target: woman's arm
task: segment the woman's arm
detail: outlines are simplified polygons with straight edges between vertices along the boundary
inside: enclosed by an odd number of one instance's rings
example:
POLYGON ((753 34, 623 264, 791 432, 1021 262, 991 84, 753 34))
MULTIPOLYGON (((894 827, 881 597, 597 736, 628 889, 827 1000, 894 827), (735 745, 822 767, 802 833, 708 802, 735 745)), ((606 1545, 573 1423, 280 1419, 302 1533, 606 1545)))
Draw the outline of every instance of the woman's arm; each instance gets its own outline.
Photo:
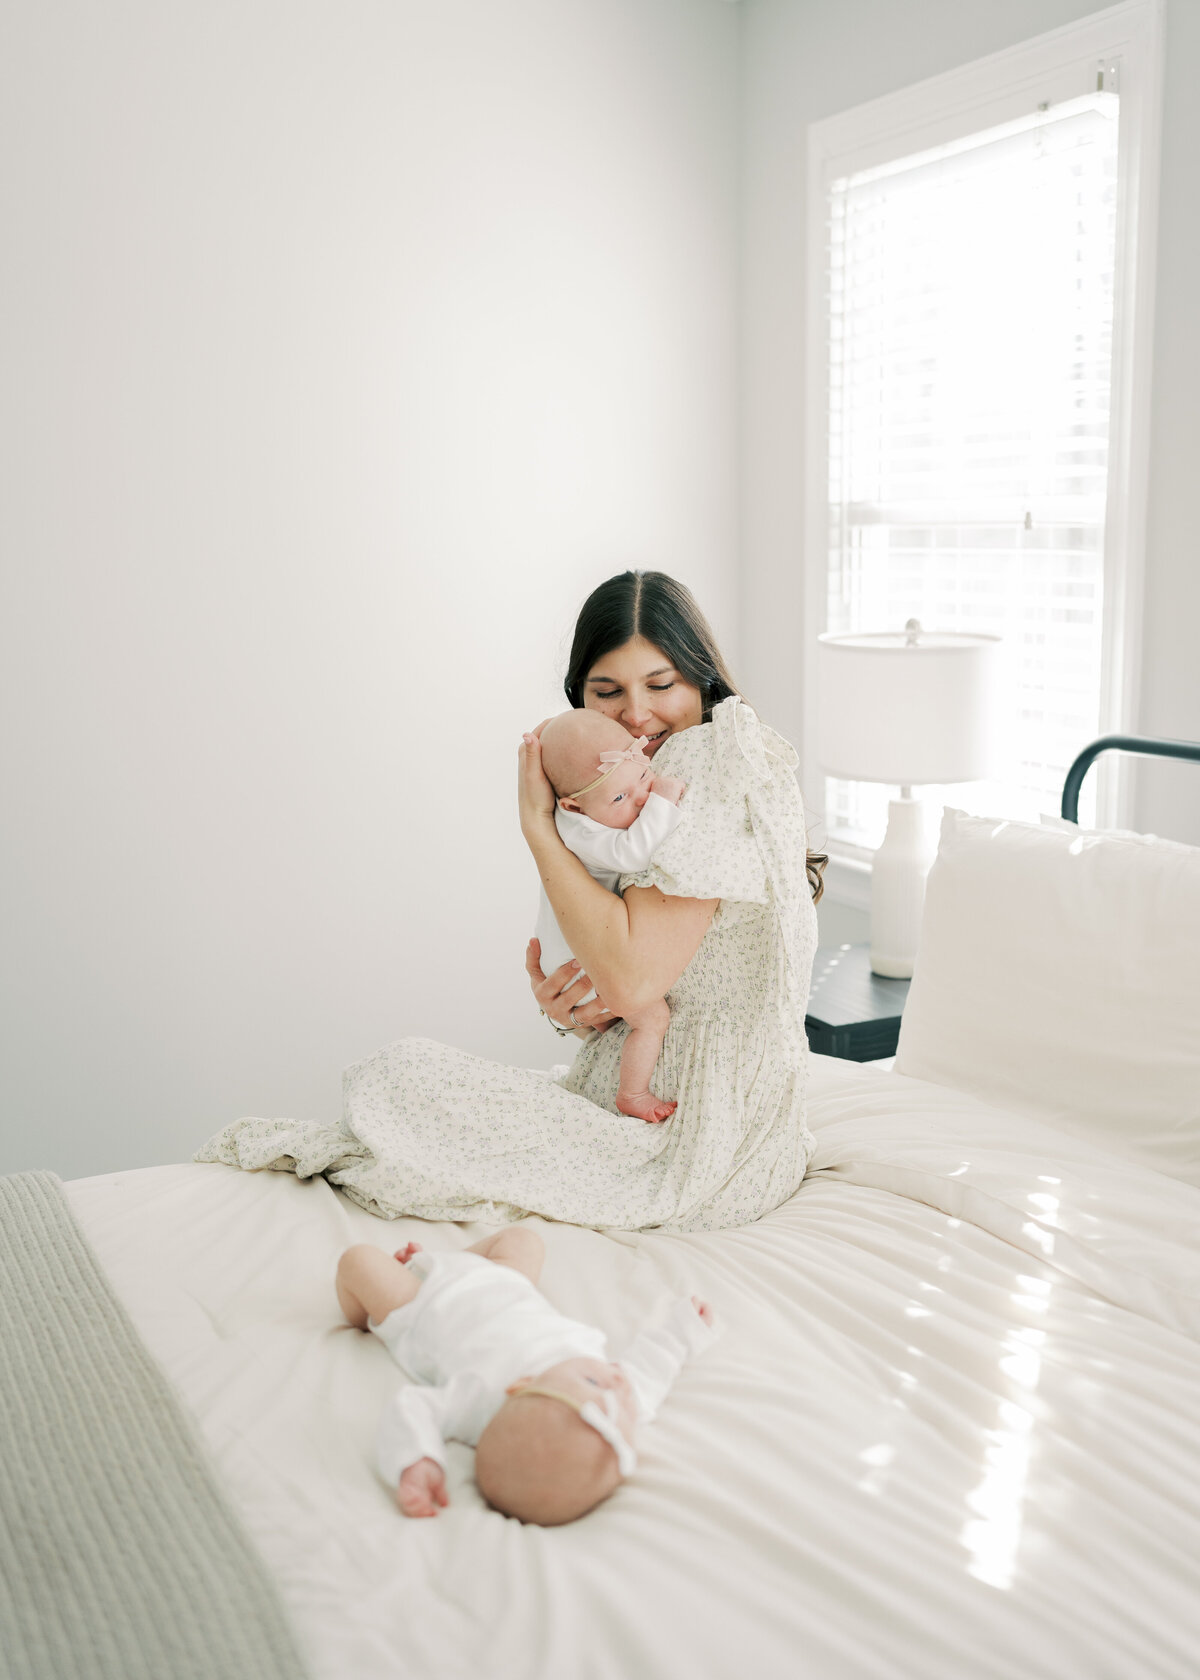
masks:
POLYGON ((579 958, 603 1002, 618 1016, 634 1012, 663 997, 687 967, 711 922, 719 901, 668 897, 655 888, 630 888, 623 899, 599 885, 563 843, 554 825, 554 795, 541 767, 538 737, 526 736, 522 745, 519 790, 522 829, 565 940, 579 958))

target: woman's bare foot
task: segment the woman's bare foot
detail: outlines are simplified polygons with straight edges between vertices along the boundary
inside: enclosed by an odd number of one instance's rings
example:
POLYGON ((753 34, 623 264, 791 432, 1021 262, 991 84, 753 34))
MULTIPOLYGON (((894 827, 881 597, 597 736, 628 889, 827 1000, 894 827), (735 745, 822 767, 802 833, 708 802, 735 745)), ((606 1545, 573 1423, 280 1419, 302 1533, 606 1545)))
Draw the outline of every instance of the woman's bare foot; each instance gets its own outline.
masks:
POLYGON ((393 1258, 401 1264, 406 1264, 417 1253, 422 1252, 422 1245, 411 1241, 402 1248, 395 1251, 393 1258))
POLYGON ((618 1093, 615 1106, 620 1113, 641 1119, 649 1123, 661 1123, 673 1114, 677 1106, 676 1102, 666 1102, 656 1098, 648 1091, 632 1094, 618 1093))

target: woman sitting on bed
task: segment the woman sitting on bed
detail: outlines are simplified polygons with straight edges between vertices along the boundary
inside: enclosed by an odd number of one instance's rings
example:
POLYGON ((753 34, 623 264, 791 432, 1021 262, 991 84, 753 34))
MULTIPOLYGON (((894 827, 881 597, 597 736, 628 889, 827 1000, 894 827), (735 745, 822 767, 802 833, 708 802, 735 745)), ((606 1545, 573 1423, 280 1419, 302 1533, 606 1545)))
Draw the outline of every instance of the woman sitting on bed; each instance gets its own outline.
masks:
POLYGON ((644 874, 620 879, 620 897, 599 884, 560 839, 536 733, 520 747, 520 821, 562 934, 583 965, 542 974, 534 941, 525 959, 536 1000, 550 1020, 585 1040, 561 1082, 424 1039, 401 1039, 346 1072, 342 1125, 330 1127, 286 1121, 240 1120, 212 1139, 196 1159, 324 1174, 360 1204, 384 1216, 502 1224, 531 1214, 592 1227, 700 1230, 740 1226, 779 1206, 801 1183, 813 1142, 804 1120, 807 1055, 804 1019, 814 949, 822 857, 808 853, 793 750, 738 697, 710 630, 688 590, 662 573, 625 572, 594 590, 580 613, 565 687, 570 704, 601 710, 647 741, 656 773, 682 779, 689 787, 683 817, 644 874), (625 1013, 667 996, 672 1017, 657 1065, 656 1090, 676 1107, 669 1121, 656 1126, 616 1112, 625 1013))

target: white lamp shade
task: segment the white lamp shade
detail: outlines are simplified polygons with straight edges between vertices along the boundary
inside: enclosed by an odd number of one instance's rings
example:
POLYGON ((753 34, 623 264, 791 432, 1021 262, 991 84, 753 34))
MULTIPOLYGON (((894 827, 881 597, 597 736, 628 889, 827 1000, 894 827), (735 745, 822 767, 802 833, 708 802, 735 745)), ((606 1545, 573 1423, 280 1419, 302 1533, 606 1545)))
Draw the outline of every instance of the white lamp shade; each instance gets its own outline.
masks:
POLYGON ((818 636, 818 755, 826 773, 843 779, 900 785, 953 783, 986 779, 995 772, 999 730, 999 636, 917 630, 914 639, 903 631, 818 636))

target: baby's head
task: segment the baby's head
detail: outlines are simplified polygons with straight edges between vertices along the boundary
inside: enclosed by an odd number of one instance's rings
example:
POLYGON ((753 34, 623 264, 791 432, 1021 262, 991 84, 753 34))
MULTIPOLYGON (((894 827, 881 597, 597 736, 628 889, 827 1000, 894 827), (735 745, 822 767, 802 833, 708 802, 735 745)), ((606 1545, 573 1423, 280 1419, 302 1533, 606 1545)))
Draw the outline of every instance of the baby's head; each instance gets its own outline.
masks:
POLYGON ((628 733, 618 722, 593 709, 581 708, 555 715, 544 727, 540 736, 543 766, 564 810, 582 812, 602 825, 625 830, 636 820, 653 786, 653 770, 628 733), (613 761, 604 754, 632 754, 613 761))
POLYGON ((574 1521, 608 1497, 634 1462, 631 1444, 636 1421, 636 1401, 628 1378, 620 1366, 585 1357, 574 1357, 511 1385, 505 1403, 486 1426, 477 1444, 475 1474, 480 1491, 493 1508, 526 1522, 549 1526, 574 1521), (604 1422, 604 1433, 586 1418, 604 1422))

